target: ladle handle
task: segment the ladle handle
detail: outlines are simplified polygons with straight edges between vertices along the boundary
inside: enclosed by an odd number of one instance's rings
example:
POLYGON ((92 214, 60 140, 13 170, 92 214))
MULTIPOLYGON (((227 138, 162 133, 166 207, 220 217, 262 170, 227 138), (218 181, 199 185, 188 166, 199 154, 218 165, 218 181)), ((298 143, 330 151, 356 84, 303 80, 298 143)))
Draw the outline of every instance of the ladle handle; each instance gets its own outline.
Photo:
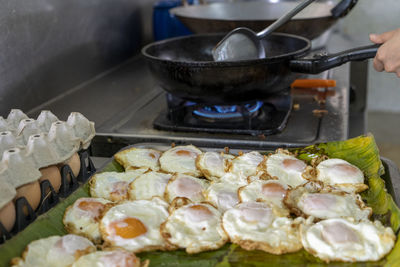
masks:
POLYGON ((380 45, 381 44, 376 44, 372 45, 359 47, 330 55, 320 55, 310 59, 300 59, 290 60, 289 64, 291 71, 310 74, 317 74, 329 69, 336 67, 348 62, 353 61, 361 61, 367 59, 374 58, 380 45))
POLYGON ((305 0, 302 2, 293 9, 281 17, 262 31, 256 34, 259 38, 263 38, 273 32, 284 24, 310 4, 316 0, 305 0))

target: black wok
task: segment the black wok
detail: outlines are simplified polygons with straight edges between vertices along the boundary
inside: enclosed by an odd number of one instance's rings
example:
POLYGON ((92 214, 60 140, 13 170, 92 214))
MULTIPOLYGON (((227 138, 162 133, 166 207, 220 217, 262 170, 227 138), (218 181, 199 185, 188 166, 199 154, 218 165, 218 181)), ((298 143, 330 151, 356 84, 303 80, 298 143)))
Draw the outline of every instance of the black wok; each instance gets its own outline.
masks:
POLYGON ((146 59, 151 72, 157 79, 162 88, 175 96, 198 102, 218 103, 237 103, 248 100, 259 99, 274 93, 288 89, 293 81, 301 74, 297 72, 308 73, 318 73, 350 61, 367 59, 375 56, 377 49, 377 45, 350 50, 330 56, 323 56, 318 58, 306 59, 299 58, 309 53, 310 47, 310 41, 303 37, 280 33, 273 33, 264 43, 269 57, 262 59, 237 61, 233 62, 214 62, 210 51, 225 34, 214 34, 194 35, 169 39, 147 45, 142 49, 142 53, 146 59))
MULTIPOLYGON (((288 11, 292 9, 298 4, 294 1, 281 0, 272 2, 265 1, 246 1, 215 3, 204 5, 183 6, 171 9, 170 12, 175 16, 194 33, 205 33, 228 32, 239 27, 246 27, 258 32, 265 28, 276 20, 288 11)), ((337 5, 334 1, 316 2, 312 4, 276 31, 299 35, 310 39, 314 39, 320 35, 333 25, 340 17, 344 16, 351 10, 358 0, 342 0, 337 5)))

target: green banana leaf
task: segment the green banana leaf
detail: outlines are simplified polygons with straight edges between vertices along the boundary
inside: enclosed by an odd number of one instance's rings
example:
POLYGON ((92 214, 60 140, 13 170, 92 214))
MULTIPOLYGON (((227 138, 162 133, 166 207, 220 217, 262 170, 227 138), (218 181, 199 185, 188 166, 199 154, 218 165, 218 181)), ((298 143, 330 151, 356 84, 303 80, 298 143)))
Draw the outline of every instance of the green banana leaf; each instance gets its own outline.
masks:
MULTIPOLYGON (((316 156, 326 155, 332 158, 341 158, 359 167, 365 174, 369 188, 362 196, 368 206, 372 207, 374 212, 374 218, 380 220, 387 226, 391 226, 396 233, 400 227, 400 211, 392 197, 385 189, 385 182, 381 177, 384 173, 384 169, 380 159, 378 149, 372 135, 367 135, 343 141, 323 143, 292 150, 297 153, 299 158, 309 161, 316 156)), ((213 266, 224 267, 247 266, 327 266, 323 262, 305 251, 277 256, 260 251, 246 251, 235 245, 229 243, 218 250, 205 252, 193 255, 188 255, 182 250, 167 252, 156 251, 138 254, 141 259, 150 259, 150 266, 183 266, 187 267, 194 266, 213 266)), ((17 235, 0 246, 0 266, 7 266, 12 258, 20 256, 27 244, 34 240, 53 235, 61 235, 66 234, 62 222, 63 214, 67 206, 71 205, 75 200, 81 197, 89 196, 88 185, 85 184, 55 207, 42 216, 17 235)), ((392 252, 379 262, 348 263, 334 262, 328 266, 400 266, 400 241, 399 237, 392 252)), ((113 161, 101 171, 124 171, 117 162, 113 161)))

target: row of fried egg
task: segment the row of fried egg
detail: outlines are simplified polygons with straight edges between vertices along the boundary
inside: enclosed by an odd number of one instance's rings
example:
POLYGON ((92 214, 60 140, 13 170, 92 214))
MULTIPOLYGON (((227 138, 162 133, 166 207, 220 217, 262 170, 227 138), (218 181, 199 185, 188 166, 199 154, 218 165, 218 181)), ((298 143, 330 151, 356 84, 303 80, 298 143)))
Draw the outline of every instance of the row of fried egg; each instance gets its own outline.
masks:
MULTIPOLYGON (((276 254, 297 251, 303 247, 312 254, 326 261, 335 260, 353 261, 378 260, 391 250, 396 239, 390 227, 384 227, 378 222, 368 221, 373 211, 365 205, 357 193, 366 189, 363 173, 355 166, 341 159, 323 159, 312 166, 305 163, 283 149, 265 157, 257 152, 243 153, 236 157, 227 153, 204 152, 193 146, 176 146, 163 153, 157 150, 134 148, 123 151, 115 155, 116 160, 127 169, 125 173, 101 173, 93 177, 90 190, 93 197, 99 197, 122 203, 112 207, 128 206, 140 200, 163 202, 169 212, 164 220, 160 217, 162 239, 156 242, 143 245, 140 249, 132 248, 135 252, 157 249, 185 248, 189 254, 221 247, 228 239, 246 249, 259 249, 276 254), (329 233, 337 228, 352 233, 359 238, 339 240, 329 238, 329 233), (373 229, 374 242, 364 237, 361 228, 373 229), (310 238, 320 238, 327 246, 314 245, 317 242, 308 242, 310 238), (372 248, 376 253, 371 252, 366 248, 372 248), (323 231, 315 235, 314 231, 323 231), (200 239, 203 233, 205 240, 200 239), (344 255, 343 244, 346 248, 344 255)), ((104 220, 100 219, 98 239, 103 239, 105 246, 120 247, 128 247, 123 241, 110 238, 116 231, 108 225, 113 219, 104 220)), ((141 214, 130 214, 118 213, 120 217, 111 215, 112 208, 104 213, 104 217, 113 216, 118 220, 125 216, 129 217, 140 218, 141 214)), ((157 213, 150 215, 155 218, 157 213)))
POLYGON ((364 204, 357 193, 367 188, 363 174, 358 168, 343 160, 337 159, 323 159, 310 166, 284 150, 265 156, 255 151, 234 156, 226 153, 204 152, 193 146, 177 146, 163 153, 153 149, 132 148, 115 154, 115 159, 125 167, 125 173, 109 172, 96 174, 90 182, 90 191, 92 198, 81 198, 66 210, 63 221, 67 230, 71 233, 82 235, 98 244, 102 243, 103 249, 125 249, 135 253, 143 251, 185 249, 189 254, 219 248, 229 241, 235 243, 248 250, 258 249, 275 254, 294 252, 304 247, 308 252, 328 262, 333 260, 350 261, 378 260, 388 253, 394 245, 395 237, 391 228, 369 220, 372 210, 364 204))

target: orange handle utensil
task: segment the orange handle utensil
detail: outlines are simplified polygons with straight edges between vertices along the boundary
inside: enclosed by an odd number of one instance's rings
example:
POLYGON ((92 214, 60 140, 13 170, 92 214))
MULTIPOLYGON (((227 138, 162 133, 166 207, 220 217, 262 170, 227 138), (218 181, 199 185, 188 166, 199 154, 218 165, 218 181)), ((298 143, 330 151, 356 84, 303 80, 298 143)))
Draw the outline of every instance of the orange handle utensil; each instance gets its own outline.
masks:
POLYGON ((297 79, 291 84, 291 88, 321 88, 334 87, 336 86, 336 82, 335 80, 319 79, 297 79))

